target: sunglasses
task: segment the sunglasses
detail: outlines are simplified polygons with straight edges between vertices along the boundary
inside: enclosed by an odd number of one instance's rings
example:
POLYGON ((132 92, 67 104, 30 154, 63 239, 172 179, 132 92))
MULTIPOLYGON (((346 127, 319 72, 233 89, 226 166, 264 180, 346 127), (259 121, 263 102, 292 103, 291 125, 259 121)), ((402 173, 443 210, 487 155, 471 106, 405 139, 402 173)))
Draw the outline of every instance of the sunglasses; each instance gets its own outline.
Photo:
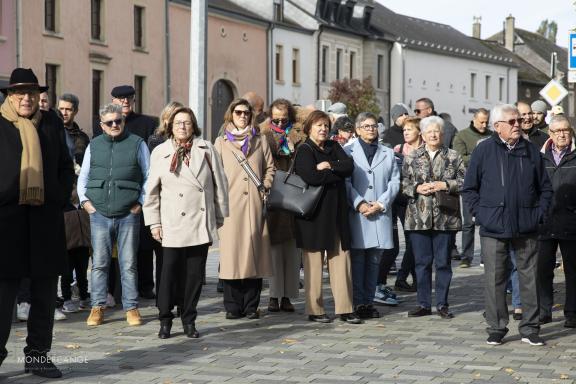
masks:
POLYGON ((107 121, 102 121, 100 122, 110 128, 112 128, 113 125, 120 126, 123 120, 124 119, 120 118, 118 119, 107 121))
POLYGON ((420 109, 414 109, 414 113, 417 115, 421 113, 423 111, 420 109))
POLYGON ((520 118, 516 118, 518 119, 512 119, 505 121, 499 121, 497 122, 501 122, 509 124, 510 126, 514 126, 516 122, 519 125, 523 124, 521 123, 526 119, 520 118))
POLYGON ((288 123, 289 121, 289 119, 285 118, 281 119, 272 119, 271 121, 274 125, 278 126, 280 125, 284 125, 288 123))
POLYGON ((234 110, 234 114, 239 117, 243 115, 246 116, 250 116, 251 114, 251 112, 247 110, 234 110))

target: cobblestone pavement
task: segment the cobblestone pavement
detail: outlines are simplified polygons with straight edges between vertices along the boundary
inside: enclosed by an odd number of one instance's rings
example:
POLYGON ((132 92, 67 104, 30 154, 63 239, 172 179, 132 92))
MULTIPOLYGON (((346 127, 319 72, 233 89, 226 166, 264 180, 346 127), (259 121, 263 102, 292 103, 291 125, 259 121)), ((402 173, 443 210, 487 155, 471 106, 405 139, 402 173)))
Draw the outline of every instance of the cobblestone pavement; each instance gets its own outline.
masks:
MULTIPOLYGON (((557 306, 552 323, 543 326, 541 334, 547 341, 547 346, 535 347, 520 342, 516 322, 510 319, 510 331, 502 346, 488 346, 486 341, 482 294, 483 270, 478 264, 468 269, 459 269, 455 260, 450 299, 455 319, 443 320, 435 314, 422 318, 407 318, 407 311, 415 306, 415 294, 402 295, 403 302, 397 307, 380 306, 383 318, 368 321, 362 325, 350 325, 336 320, 331 324, 320 324, 307 321, 302 298, 296 301, 296 313, 267 314, 268 290, 263 291, 261 305, 262 317, 258 320, 225 320, 221 295, 216 292, 217 248, 209 253, 208 278, 199 307, 198 327, 202 338, 193 340, 183 336, 181 324, 174 322, 172 339, 160 340, 156 336, 159 326, 153 301, 143 301, 141 308, 145 325, 138 327, 127 327, 122 309, 107 310, 105 324, 89 329, 85 323, 88 311, 70 315, 67 321, 56 322, 52 355, 65 375, 60 381, 42 379, 23 373, 22 350, 26 333, 25 323, 15 323, 8 344, 9 355, 0 370, 0 383, 30 383, 53 382, 86 383, 260 383, 283 382, 330 383, 574 383, 576 379, 576 331, 564 328, 561 307, 557 306)), ((563 302, 564 286, 561 272, 557 270, 557 303, 563 302)), ((325 299, 329 313, 333 313, 333 303, 327 283, 325 299)))

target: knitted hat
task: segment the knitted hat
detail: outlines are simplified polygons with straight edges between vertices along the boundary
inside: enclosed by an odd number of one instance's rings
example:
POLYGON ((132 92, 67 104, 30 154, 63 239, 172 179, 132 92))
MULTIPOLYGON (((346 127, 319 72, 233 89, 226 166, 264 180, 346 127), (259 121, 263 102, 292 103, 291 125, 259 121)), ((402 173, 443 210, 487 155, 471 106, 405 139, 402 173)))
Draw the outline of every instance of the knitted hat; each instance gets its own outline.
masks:
POLYGON ((341 102, 336 102, 338 103, 333 104, 328 108, 328 112, 336 114, 343 114, 343 115, 347 113, 347 108, 345 104, 341 102))
POLYGON ((547 105, 544 101, 540 100, 536 100, 531 104, 531 108, 533 112, 537 112, 541 113, 546 114, 548 107, 547 109, 547 105))
POLYGON ((404 114, 409 115, 409 111, 407 106, 405 104, 401 103, 397 103, 392 107, 391 112, 390 112, 393 123, 395 123, 398 118, 404 114))

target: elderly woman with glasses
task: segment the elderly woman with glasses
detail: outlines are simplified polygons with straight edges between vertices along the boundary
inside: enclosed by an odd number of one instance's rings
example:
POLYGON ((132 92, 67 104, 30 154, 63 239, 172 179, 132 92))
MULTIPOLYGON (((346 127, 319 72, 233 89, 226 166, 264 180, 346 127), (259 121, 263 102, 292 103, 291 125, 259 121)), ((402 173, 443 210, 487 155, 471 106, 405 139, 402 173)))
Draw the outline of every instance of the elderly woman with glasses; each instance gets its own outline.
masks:
POLYGON ((344 148, 346 154, 354 160, 354 171, 350 177, 346 179, 346 189, 350 206, 349 215, 351 239, 351 249, 353 292, 353 302, 356 314, 361 318, 379 318, 379 313, 373 306, 374 293, 376 288, 381 256, 384 249, 392 249, 394 245, 392 233, 392 206, 400 185, 400 174, 396 164, 393 150, 378 143, 378 126, 376 116, 368 112, 363 112, 356 117, 356 132, 359 139, 344 148))
POLYGON ((175 109, 168 121, 166 132, 167 140, 155 148, 152 154, 145 204, 143 208, 146 224, 150 226, 153 238, 163 245, 162 277, 158 294, 159 317, 161 324, 158 336, 162 339, 169 338, 173 319, 172 309, 176 303, 176 299, 180 294, 176 288, 184 287, 181 318, 185 334, 192 339, 200 336, 195 326, 197 312, 196 307, 201 293, 203 272, 208 252, 208 247, 218 238, 217 229, 221 227, 228 212, 227 182, 220 157, 210 142, 200 138, 200 131, 193 111, 186 107, 180 107, 175 109))
MULTIPOLYGON (((293 230, 293 216, 287 212, 268 212, 266 220, 270 234, 273 275, 269 280, 270 286, 270 298, 268 308, 268 312, 277 312, 281 310, 287 312, 294 312, 294 307, 289 299, 298 297, 299 287, 300 255, 296 247, 293 230)), ((266 138, 270 147, 276 169, 288 172, 297 146, 304 140, 304 136, 293 128, 296 121, 296 112, 290 101, 283 99, 277 99, 270 105, 268 113, 270 117, 260 125, 262 135, 266 138)))
POLYGON ((458 195, 463 183, 465 169, 463 161, 459 153, 443 146, 444 121, 435 115, 421 119, 420 128, 424 144, 405 157, 402 170, 402 191, 408 198, 405 221, 405 231, 410 231, 409 238, 411 242, 416 266, 418 307, 408 313, 409 318, 431 315, 432 263, 435 267, 435 285, 437 313, 441 318, 448 319, 454 317, 449 310, 448 295, 452 274, 450 259, 450 245, 456 232, 461 229, 461 219, 458 195))
POLYGON ((272 272, 270 253, 270 239, 263 212, 263 200, 266 190, 271 187, 275 171, 273 157, 267 139, 254 128, 254 115, 252 106, 246 99, 236 99, 229 106, 226 112, 222 129, 223 134, 216 139, 215 146, 222 158, 225 173, 228 179, 230 208, 229 214, 219 231, 220 239, 220 268, 219 277, 224 281, 224 303, 227 319, 238 319, 244 317, 251 319, 259 318, 258 308, 262 286, 262 278, 271 276, 272 272))

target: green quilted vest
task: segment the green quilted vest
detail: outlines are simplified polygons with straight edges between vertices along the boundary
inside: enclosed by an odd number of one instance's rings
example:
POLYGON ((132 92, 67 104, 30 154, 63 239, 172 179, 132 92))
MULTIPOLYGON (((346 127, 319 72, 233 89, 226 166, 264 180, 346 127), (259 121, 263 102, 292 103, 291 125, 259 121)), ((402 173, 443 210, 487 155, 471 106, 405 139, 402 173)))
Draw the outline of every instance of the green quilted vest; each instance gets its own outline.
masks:
POLYGON ((140 137, 124 131, 121 135, 113 139, 104 133, 90 142, 90 170, 86 190, 86 195, 99 213, 107 217, 115 217, 127 214, 132 206, 137 203, 142 189, 143 180, 142 171, 138 163, 138 151, 142 141, 140 137))

